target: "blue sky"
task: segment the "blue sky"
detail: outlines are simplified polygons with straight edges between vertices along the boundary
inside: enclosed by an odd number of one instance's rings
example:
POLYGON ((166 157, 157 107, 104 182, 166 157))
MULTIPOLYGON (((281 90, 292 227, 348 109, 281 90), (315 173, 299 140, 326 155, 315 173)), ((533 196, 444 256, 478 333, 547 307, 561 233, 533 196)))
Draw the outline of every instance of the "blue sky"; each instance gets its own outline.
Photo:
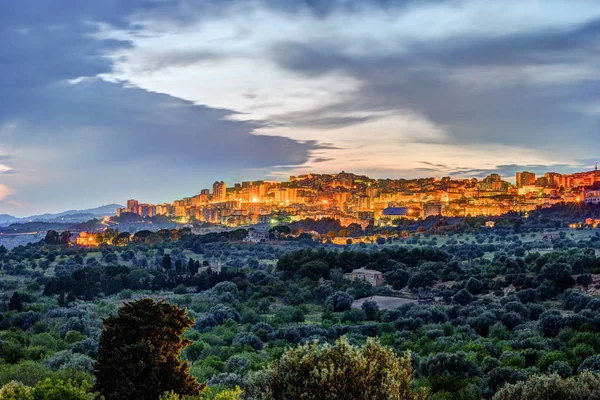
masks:
POLYGON ((353 171, 381 177, 464 176, 498 172, 508 177, 520 168, 566 172, 591 168, 600 151, 600 2, 593 0, 447 1, 299 1, 178 1, 174 0, 86 2, 71 0, 1 2, 0 8, 0 212, 23 216, 40 212, 89 207, 133 197, 155 203, 195 194, 218 178, 228 182, 263 178, 278 179, 295 173, 353 171))

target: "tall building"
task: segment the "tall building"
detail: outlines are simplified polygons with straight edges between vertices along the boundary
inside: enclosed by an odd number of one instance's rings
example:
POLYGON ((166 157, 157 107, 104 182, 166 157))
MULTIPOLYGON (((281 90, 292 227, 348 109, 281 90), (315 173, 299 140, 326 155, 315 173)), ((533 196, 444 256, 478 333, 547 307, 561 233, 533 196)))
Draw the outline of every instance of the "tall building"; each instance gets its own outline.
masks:
POLYGON ((554 187, 558 187, 560 186, 560 182, 561 174, 552 172, 548 172, 544 175, 548 180, 548 185, 554 187))
POLYGON ((213 201, 218 202, 222 202, 226 200, 226 183, 223 181, 216 181, 213 185, 213 201))
POLYGON ((132 199, 127 201, 127 211, 131 213, 139 214, 139 201, 132 199))
POLYGON ((520 188, 524 186, 534 185, 536 181, 536 174, 531 172, 525 171, 521 172, 517 172, 516 175, 516 185, 520 188))

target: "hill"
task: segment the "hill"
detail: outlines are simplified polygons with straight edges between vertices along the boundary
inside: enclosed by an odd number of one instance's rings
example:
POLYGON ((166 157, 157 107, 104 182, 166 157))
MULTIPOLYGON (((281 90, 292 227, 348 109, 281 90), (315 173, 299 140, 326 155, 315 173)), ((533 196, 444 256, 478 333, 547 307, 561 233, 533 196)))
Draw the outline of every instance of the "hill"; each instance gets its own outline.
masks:
POLYGON ((27 222, 33 221, 48 222, 66 221, 69 222, 84 222, 97 217, 110 216, 115 216, 117 208, 123 208, 123 206, 118 204, 109 204, 90 209, 78 210, 69 210, 58 213, 48 213, 21 218, 14 217, 6 214, 0 214, 0 225, 6 225, 14 223, 27 222))
POLYGON ((8 224, 14 222, 15 222, 19 219, 18 218, 7 214, 0 214, 0 224, 8 224))

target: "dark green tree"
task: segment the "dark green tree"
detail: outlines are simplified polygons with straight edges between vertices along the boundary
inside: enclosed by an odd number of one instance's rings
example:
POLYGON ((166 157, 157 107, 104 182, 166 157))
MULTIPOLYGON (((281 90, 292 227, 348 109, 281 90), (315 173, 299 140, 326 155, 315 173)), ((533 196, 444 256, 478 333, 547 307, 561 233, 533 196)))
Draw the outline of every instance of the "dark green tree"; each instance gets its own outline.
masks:
POLYGON ((157 302, 151 299, 142 299, 124 305, 119 311, 117 316, 110 316, 104 320, 104 328, 100 339, 97 362, 94 366, 96 381, 95 389, 108 400, 157 400, 165 392, 172 391, 177 394, 196 396, 205 388, 189 372, 189 363, 178 359, 181 351, 192 342, 181 338, 182 333, 194 324, 194 320, 187 315, 186 311, 163 301, 157 302))
POLYGON ((46 244, 51 245, 58 245, 59 243, 59 233, 53 230, 49 230, 46 235, 44 241, 46 244))
POLYGON ((20 311, 18 312, 22 311, 22 301, 20 296, 18 292, 15 291, 12 296, 9 303, 9 310, 20 311))
POLYGON ((171 267, 173 267, 171 258, 169 254, 165 254, 163 257, 162 262, 162 266, 164 270, 169 271, 173 268, 171 267))
POLYGON ((59 240, 59 244, 65 245, 70 243, 71 239, 71 232, 69 231, 63 231, 60 235, 59 240))
POLYGON ((65 293, 63 292, 61 292, 57 299, 59 307, 64 307, 68 304, 66 302, 65 293))
POLYGON ((200 265, 199 261, 194 261, 191 257, 188 262, 187 269, 188 274, 191 276, 193 276, 197 274, 200 267, 200 265))

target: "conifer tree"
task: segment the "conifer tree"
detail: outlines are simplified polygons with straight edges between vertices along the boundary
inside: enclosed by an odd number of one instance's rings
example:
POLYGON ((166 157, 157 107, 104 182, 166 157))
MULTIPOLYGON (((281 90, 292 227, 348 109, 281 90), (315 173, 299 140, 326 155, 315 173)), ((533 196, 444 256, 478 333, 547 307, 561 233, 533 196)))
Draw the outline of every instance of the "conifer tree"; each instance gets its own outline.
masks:
POLYGON ((108 400, 157 400, 163 393, 171 391, 179 395, 197 395, 206 387, 197 382, 195 378, 189 374, 189 363, 178 359, 181 351, 192 342, 181 338, 185 330, 194 324, 194 320, 187 315, 186 311, 162 301, 158 303, 151 299, 142 299, 124 305, 119 311, 117 316, 110 316, 104 320, 104 328, 100 339, 97 362, 94 366, 94 373, 96 377, 96 390, 108 400))
POLYGON ((15 291, 12 296, 9 303, 9 310, 20 311, 18 312, 22 311, 22 301, 20 296, 19 293, 15 291))

